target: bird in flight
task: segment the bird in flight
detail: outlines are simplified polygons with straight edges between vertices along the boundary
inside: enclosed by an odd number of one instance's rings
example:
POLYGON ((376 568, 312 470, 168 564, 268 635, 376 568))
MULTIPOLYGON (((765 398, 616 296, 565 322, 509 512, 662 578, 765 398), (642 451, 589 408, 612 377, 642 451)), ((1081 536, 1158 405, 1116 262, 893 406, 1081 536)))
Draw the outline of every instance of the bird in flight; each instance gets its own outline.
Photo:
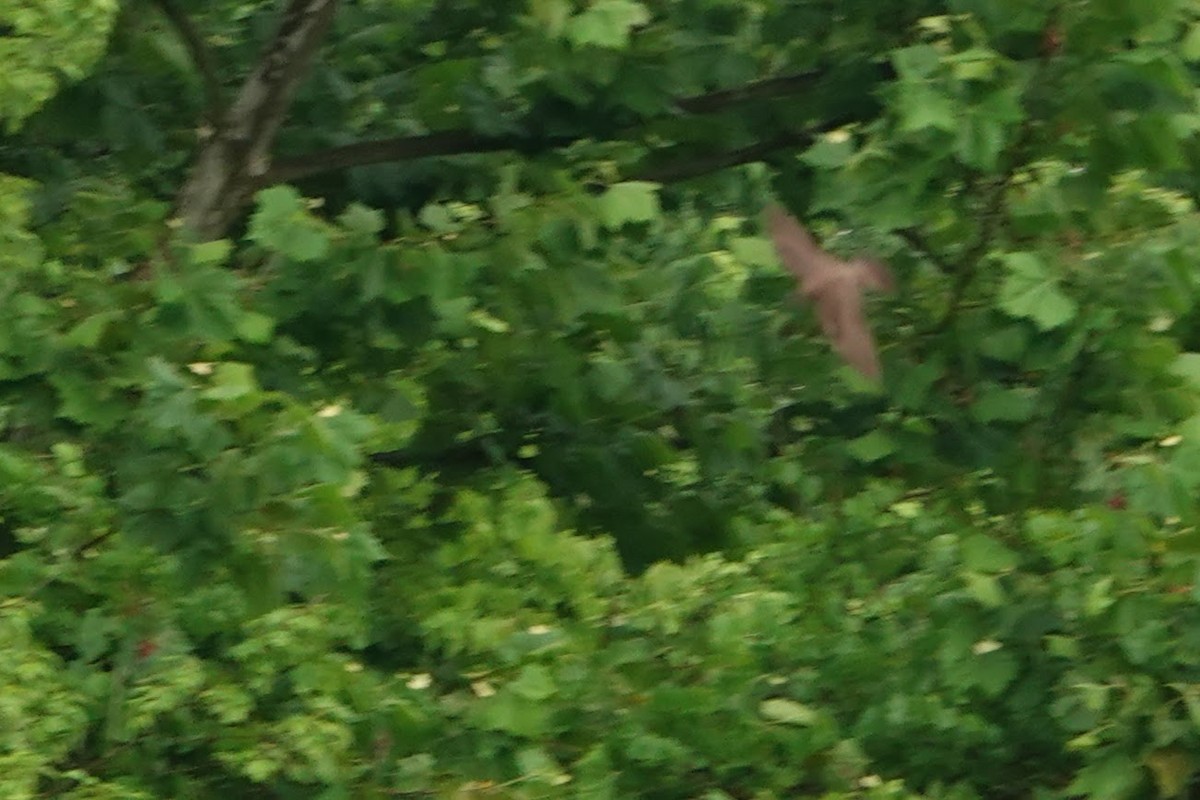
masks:
POLYGON ((881 370, 874 338, 865 315, 864 294, 868 291, 892 291, 895 281, 887 266, 872 259, 861 258, 845 261, 820 248, 802 224, 778 205, 770 205, 766 212, 768 230, 780 260, 797 279, 797 295, 814 304, 822 330, 835 352, 852 367, 871 380, 878 380, 881 370))

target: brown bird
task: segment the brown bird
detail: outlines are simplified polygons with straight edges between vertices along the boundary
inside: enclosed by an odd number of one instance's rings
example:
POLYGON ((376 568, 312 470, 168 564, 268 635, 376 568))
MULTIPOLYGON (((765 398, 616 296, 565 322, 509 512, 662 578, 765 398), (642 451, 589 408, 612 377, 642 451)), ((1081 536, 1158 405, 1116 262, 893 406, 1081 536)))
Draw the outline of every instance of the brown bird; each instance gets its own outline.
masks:
POLYGON ((893 276, 885 264, 862 257, 845 262, 820 248, 805 228, 793 217, 777 205, 770 205, 766 212, 769 232, 781 261, 797 279, 797 295, 808 300, 814 305, 822 329, 835 351, 851 366, 868 378, 877 381, 881 372, 875 341, 865 316, 863 295, 867 290, 890 291, 894 288, 893 276))

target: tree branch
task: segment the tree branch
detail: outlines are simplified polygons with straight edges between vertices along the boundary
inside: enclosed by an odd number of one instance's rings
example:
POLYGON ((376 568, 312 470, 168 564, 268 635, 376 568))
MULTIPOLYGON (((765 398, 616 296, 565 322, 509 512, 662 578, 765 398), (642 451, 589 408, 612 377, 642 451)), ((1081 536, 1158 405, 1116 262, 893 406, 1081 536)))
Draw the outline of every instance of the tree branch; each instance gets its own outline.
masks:
MULTIPOLYGON (((375 164, 413 160, 430 157, 485 153, 516 149, 546 150, 565 145, 584 137, 523 138, 518 136, 491 137, 477 134, 465 129, 456 129, 438 133, 360 142, 278 160, 257 182, 257 187, 303 179, 322 173, 375 164)), ((748 101, 774 98, 796 93, 809 87, 824 74, 817 70, 759 80, 740 87, 674 100, 672 106, 676 113, 693 114, 716 113, 748 101)), ((654 170, 644 179, 670 182, 758 159, 760 150, 766 153, 788 146, 772 140, 734 152, 713 156, 690 167, 683 163, 654 170), (729 159, 725 164, 716 159, 729 159)), ((786 135, 793 144, 803 141, 808 137, 797 135, 786 135)))
POLYGON ((674 104, 678 109, 691 114, 701 114, 718 112, 747 101, 768 99, 796 94, 812 87, 826 73, 818 69, 801 73, 771 77, 752 82, 740 87, 715 91, 701 95, 674 100, 674 104))
POLYGON ((809 142, 813 137, 811 130, 798 133, 787 133, 737 149, 698 157, 692 157, 649 167, 634 174, 635 179, 660 183, 671 183, 678 182, 732 167, 761 160, 775 152, 809 142))
MULTIPOLYGON (((256 183, 257 188, 306 178, 316 174, 367 165, 420 159, 430 157, 487 153, 516 149, 528 149, 531 141, 515 137, 485 137, 463 130, 453 130, 438 134, 363 142, 322 151, 306 157, 281 161, 268 170, 256 183)), ((811 131, 784 134, 737 149, 698 157, 692 156, 644 168, 633 173, 631 179, 663 183, 679 182, 735 166, 761 160, 775 152, 804 144, 812 140, 815 134, 811 131)), ((567 144, 575 140, 569 137, 538 142, 546 149, 567 144)), ((838 127, 838 122, 829 127, 838 127)))
POLYGON ((981 261, 987 253, 999 228, 1004 209, 1005 195, 1019 166, 1018 156, 1030 135, 1031 129, 1028 123, 1022 127, 1009 150, 1010 162, 1000 177, 992 183, 980 214, 980 227, 975 240, 962 255, 960 267, 953 286, 946 311, 934 329, 935 333, 943 333, 952 327, 968 290, 975 279, 981 261))
POLYGON ((915 228, 901 228, 894 232, 907 243, 911 249, 921 254, 937 267, 939 271, 948 276, 956 274, 959 270, 947 259, 931 247, 923 235, 915 228))
POLYGON ((220 83, 214 61, 202 38, 189 17, 176 5, 175 0, 153 0, 176 31, 188 51, 199 74, 205 98, 206 108, 205 115, 209 121, 215 124, 220 118, 224 108, 224 103, 220 83))
MULTIPOLYGON (((260 187, 278 183, 298 180, 322 173, 361 166, 434 157, 486 153, 528 147, 535 141, 515 136, 502 137, 481 135, 465 129, 455 129, 437 133, 360 142, 313 152, 305 155, 276 161, 257 182, 260 187)), ((573 138, 563 137, 535 142, 545 148, 568 144, 573 138)))
POLYGON ((338 0, 290 0, 276 34, 243 84, 236 100, 221 120, 213 137, 204 144, 178 199, 177 213, 185 228, 204 240, 221 236, 241 211, 256 187, 258 177, 267 171, 274 141, 296 88, 305 77, 338 6, 338 0))

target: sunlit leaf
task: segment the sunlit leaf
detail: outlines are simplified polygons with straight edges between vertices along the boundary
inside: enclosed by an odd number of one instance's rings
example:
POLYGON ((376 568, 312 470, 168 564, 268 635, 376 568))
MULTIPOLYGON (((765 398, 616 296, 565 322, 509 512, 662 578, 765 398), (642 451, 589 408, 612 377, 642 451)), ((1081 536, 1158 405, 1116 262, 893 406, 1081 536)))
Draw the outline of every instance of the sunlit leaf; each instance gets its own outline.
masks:
POLYGON ((1006 272, 1000 294, 1000 306, 1013 317, 1030 318, 1041 330, 1048 330, 1062 326, 1074 318, 1077 310, 1075 302, 1063 292, 1057 279, 1046 265, 1037 255, 1027 252, 1019 252, 1006 255, 1004 261, 1006 272))

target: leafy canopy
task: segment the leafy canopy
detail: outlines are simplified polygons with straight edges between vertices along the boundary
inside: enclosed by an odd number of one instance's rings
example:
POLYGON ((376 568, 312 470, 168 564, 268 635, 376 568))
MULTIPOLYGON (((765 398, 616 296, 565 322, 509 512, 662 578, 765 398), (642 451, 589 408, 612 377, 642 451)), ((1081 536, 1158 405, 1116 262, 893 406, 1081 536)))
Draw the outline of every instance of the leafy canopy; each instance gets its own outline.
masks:
POLYGON ((1200 468, 1196 66, 1200 59, 1200 13, 1184 0, 850 0, 368 0, 0 2, 0 642, 0 795, 13 798, 281 797, 760 798, 1179 797, 1194 789, 1200 729, 1196 523, 1200 468), (837 254, 871 254, 892 265, 900 291, 868 307, 881 347, 883 385, 869 385, 832 355, 763 236, 759 211, 778 199, 837 254))

